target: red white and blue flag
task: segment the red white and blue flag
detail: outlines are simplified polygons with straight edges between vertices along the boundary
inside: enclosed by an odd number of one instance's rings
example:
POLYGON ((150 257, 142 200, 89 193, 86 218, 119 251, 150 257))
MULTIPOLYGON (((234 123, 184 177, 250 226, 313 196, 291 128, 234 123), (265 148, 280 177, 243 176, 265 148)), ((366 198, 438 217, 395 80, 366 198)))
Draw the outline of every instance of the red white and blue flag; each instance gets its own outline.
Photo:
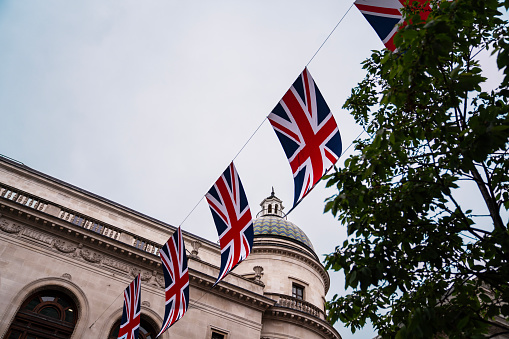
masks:
POLYGON ((208 192, 206 196, 216 227, 220 242, 221 252, 221 263, 220 272, 216 284, 226 276, 230 271, 250 254, 252 248, 254 235, 252 222, 252 218, 245 192, 236 169, 232 162, 208 192))
POLYGON ((301 200, 316 184, 336 162, 342 153, 342 143, 337 124, 331 112, 307 68, 304 70, 278 104, 268 116, 269 120, 281 143, 290 164, 294 178, 294 208, 301 200))
POLYGON ((178 320, 183 317, 188 308, 189 302, 189 284, 188 263, 181 228, 179 227, 160 250, 160 256, 163 268, 165 283, 165 314, 162 327, 157 337, 158 337, 178 320))
POLYGON ((420 9, 420 15, 423 20, 427 18, 431 10, 429 3, 429 0, 356 0, 354 4, 360 11, 366 19, 371 25, 386 47, 388 49, 394 52, 396 48, 393 41, 395 35, 401 26, 398 25, 402 24, 405 25, 402 9, 408 3, 412 3, 417 2, 420 9))
POLYGON ((129 285, 124 292, 124 301, 122 318, 118 335, 118 339, 138 339, 141 315, 140 311, 141 303, 141 279, 139 274, 129 285))

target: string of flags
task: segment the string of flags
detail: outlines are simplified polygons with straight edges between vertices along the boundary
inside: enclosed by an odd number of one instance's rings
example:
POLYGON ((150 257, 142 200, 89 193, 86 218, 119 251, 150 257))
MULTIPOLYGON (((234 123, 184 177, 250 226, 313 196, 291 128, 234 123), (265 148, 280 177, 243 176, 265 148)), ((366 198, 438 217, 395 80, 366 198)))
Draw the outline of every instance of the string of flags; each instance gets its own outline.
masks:
MULTIPOLYGON (((342 154, 342 142, 337 123, 309 71, 306 67, 267 117, 277 136, 288 160, 294 179, 294 201, 292 211, 334 165, 342 154)), ((252 217, 246 195, 233 160, 205 195, 218 233, 221 253, 221 264, 215 286, 251 253, 254 236, 252 217)), ((160 254, 165 282, 165 315, 158 337, 185 315, 189 305, 189 278, 187 258, 181 228, 179 226, 160 250, 160 254)), ((393 52, 397 51, 393 40, 398 30, 406 25, 402 11, 408 0, 357 0, 353 3, 371 25, 386 47, 393 52)), ((141 280, 139 274, 125 291, 123 313, 118 339, 137 339, 140 322, 141 280)), ((428 0, 413 0, 418 3, 418 8, 422 19, 427 19, 431 10, 428 0)))
POLYGON ((118 337, 118 339, 137 339, 139 331, 141 315, 141 277, 139 273, 136 278, 130 283, 124 292, 124 299, 123 312, 118 337))
MULTIPOLYGON (((408 1, 409 0, 357 0, 353 3, 363 15, 373 28, 388 50, 396 53, 396 47, 393 40, 398 30, 406 25, 402 11, 408 1)), ((431 11, 429 0, 412 0, 411 3, 417 3, 417 10, 423 20, 427 19, 431 11)))

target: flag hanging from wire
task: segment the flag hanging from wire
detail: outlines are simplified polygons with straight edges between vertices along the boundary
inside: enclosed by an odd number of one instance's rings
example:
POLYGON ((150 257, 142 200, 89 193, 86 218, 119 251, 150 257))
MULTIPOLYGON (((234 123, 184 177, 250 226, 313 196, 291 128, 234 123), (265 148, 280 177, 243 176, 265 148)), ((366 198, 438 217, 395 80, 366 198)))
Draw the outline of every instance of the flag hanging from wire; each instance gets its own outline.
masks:
POLYGON ((275 132, 281 143, 290 164, 294 178, 294 207, 298 204, 336 162, 341 155, 342 147, 341 138, 337 124, 331 112, 307 68, 301 74, 269 115, 269 120, 275 132))
POLYGON ((232 162, 215 183, 208 192, 206 196, 216 227, 219 238, 221 251, 221 264, 219 276, 215 284, 219 283, 230 271, 250 254, 252 248, 254 235, 251 212, 248 203, 243 187, 236 169, 232 162))
POLYGON ((179 227, 160 250, 160 256, 162 264, 165 282, 165 314, 162 327, 157 337, 158 337, 178 320, 183 317, 188 308, 189 302, 189 284, 188 263, 181 228, 179 227))
POLYGON ((140 274, 129 284, 129 285, 124 292, 124 299, 123 312, 118 337, 118 339, 138 339, 138 336, 140 324, 141 282, 140 274))
MULTIPOLYGON (((403 17, 402 8, 405 7, 409 0, 356 0, 354 4, 360 11, 366 19, 371 25, 386 47, 393 52, 396 50, 393 39, 401 26, 398 25, 402 24, 406 24, 403 17)), ((420 16, 424 20, 428 17, 431 10, 429 3, 429 0, 410 0, 410 3, 418 2, 420 16)))

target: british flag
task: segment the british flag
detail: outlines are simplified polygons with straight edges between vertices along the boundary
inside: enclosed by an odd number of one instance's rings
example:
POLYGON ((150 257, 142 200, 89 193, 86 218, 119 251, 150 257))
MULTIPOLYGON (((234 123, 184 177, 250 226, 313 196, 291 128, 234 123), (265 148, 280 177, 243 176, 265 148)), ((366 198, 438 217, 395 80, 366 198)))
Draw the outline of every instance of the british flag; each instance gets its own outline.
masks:
POLYGON ((189 302, 189 284, 188 263, 181 228, 179 227, 160 250, 160 256, 163 268, 165 283, 165 314, 163 324, 159 334, 155 337, 158 337, 178 320, 183 317, 188 308, 189 302))
POLYGON ((119 332, 118 339, 138 339, 138 335, 140 324, 140 314, 141 292, 141 279, 139 274, 129 285, 124 292, 124 301, 122 318, 119 332))
POLYGON ((304 70, 278 104, 268 116, 269 120, 279 139, 290 164, 294 178, 294 208, 300 201, 335 163, 341 155, 342 147, 341 139, 337 124, 331 112, 306 67, 304 70))
POLYGON ((219 236, 221 251, 221 263, 220 272, 216 284, 226 276, 230 271, 250 254, 252 248, 254 235, 252 223, 252 218, 246 195, 236 169, 232 162, 208 192, 206 196, 216 227, 219 236))
POLYGON ((360 11, 366 19, 371 25, 386 47, 388 49, 394 52, 396 48, 393 40, 400 27, 400 24, 406 25, 405 24, 401 10, 409 3, 417 2, 421 17, 424 21, 428 17, 431 10, 429 3, 429 0, 356 0, 354 4, 360 11))

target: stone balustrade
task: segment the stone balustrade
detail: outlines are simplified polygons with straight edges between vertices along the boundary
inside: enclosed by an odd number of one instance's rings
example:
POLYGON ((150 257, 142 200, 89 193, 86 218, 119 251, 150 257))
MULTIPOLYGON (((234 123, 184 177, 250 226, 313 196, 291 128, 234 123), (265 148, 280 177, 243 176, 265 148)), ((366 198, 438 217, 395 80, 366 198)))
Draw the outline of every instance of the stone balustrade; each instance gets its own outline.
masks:
POLYGON ((0 198, 6 199, 21 205, 56 216, 65 221, 115 240, 121 241, 144 251, 157 255, 161 246, 160 245, 111 225, 99 221, 85 215, 59 205, 54 204, 29 193, 13 188, 0 182, 0 198))
POLYGON ((34 209, 40 211, 44 211, 48 205, 48 203, 37 197, 27 193, 12 189, 0 183, 0 197, 34 209))
POLYGON ((325 315, 324 311, 312 304, 306 301, 288 295, 278 294, 276 293, 267 294, 265 295, 277 301, 276 302, 275 307, 283 307, 301 311, 319 318, 325 319, 325 315))

